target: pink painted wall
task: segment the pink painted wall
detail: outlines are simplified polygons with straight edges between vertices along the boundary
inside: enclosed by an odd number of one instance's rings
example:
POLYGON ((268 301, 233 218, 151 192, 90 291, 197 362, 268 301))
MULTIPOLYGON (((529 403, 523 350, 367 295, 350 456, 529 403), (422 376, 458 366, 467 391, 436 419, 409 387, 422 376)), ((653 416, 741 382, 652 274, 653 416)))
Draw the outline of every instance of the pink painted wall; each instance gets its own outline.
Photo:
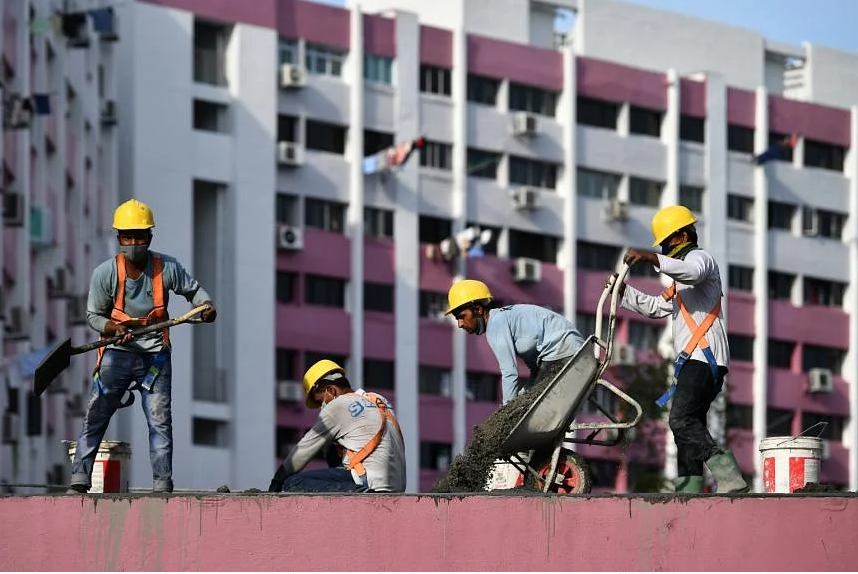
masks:
POLYGON ((754 92, 727 87, 727 101, 728 123, 731 124, 751 128, 755 128, 756 103, 756 96, 754 92))
POLYGON ((785 339, 842 349, 847 349, 849 345, 848 322, 850 316, 841 308, 811 305, 796 307, 786 301, 775 300, 769 302, 770 329, 774 337, 781 333, 785 339), (802 327, 797 329, 797 324, 802 327))
POLYGON ((706 118, 706 83, 703 81, 698 81, 687 78, 680 78, 680 105, 681 113, 693 117, 702 118, 706 118))
POLYGON ((726 317, 728 325, 728 332, 733 334, 752 335, 756 333, 755 329, 754 318, 755 298, 751 295, 744 292, 730 291, 727 296, 727 302, 726 317))
POLYGON ((364 15, 363 19, 364 47, 366 53, 393 58, 396 58, 396 25, 394 19, 373 15, 364 15))
POLYGON ((3 45, 3 58, 8 67, 15 71, 14 63, 17 61, 17 23, 16 18, 12 15, 13 3, 5 1, 3 15, 4 38, 3 45))
POLYGON ((364 239, 364 280, 368 282, 380 283, 393 285, 395 281, 395 249, 394 244, 391 240, 369 237, 364 239))
POLYGON ((452 68, 453 64, 452 45, 452 33, 448 30, 427 26, 421 26, 420 31, 420 59, 421 63, 441 67, 452 68))
POLYGON ((638 106, 660 111, 666 111, 666 80, 664 75, 611 62, 580 57, 576 59, 577 67, 577 88, 580 95, 616 102, 628 102, 638 106))
MULTIPOLYGON (((348 50, 350 39, 350 13, 344 9, 319 3, 296 0, 279 0, 277 4, 277 14, 276 27, 282 36, 289 38, 296 38, 301 37, 312 43, 316 43, 341 49, 348 50)), ((241 4, 255 4, 250 2, 241 4)))
POLYGON ((785 134, 796 133, 801 136, 822 142, 838 145, 848 148, 850 144, 850 112, 845 109, 834 108, 811 103, 788 99, 772 94, 769 98, 769 126, 771 131, 785 134))
POLYGON ((760 498, 699 497, 686 500, 675 499, 475 496, 443 498, 412 496, 257 496, 90 498, 75 496, 6 498, 0 516, 0 566, 9 571, 190 570, 231 571, 352 571, 356 565, 380 571, 547 571, 583 569, 594 571, 834 571, 855 569, 858 551, 852 539, 858 526, 858 499, 794 495, 760 498), (332 524, 360 524, 374 535, 364 537, 359 544, 330 544, 320 551, 318 532, 329 532, 332 524))
POLYGON ((469 35, 467 40, 468 72, 498 79, 508 78, 514 82, 540 87, 558 92, 563 88, 562 55, 559 51, 506 42, 477 35, 469 35))

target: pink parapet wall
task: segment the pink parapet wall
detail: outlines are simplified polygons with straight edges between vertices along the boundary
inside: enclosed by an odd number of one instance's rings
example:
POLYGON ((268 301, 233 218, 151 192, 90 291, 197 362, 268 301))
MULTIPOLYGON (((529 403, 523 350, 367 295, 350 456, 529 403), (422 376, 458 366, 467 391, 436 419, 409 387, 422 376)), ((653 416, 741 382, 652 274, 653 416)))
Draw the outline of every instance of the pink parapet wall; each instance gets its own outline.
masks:
POLYGON ((315 496, 176 496, 168 497, 84 498, 77 496, 0 498, 0 568, 7 571, 190 571, 399 571, 548 571, 565 570, 610 571, 821 571, 854 570, 858 564, 858 548, 853 539, 858 527, 858 499, 850 496, 776 496, 736 498, 709 496, 692 499, 608 497, 585 498, 484 496, 450 497, 365 495, 315 496), (356 525, 364 535, 353 538, 356 525))

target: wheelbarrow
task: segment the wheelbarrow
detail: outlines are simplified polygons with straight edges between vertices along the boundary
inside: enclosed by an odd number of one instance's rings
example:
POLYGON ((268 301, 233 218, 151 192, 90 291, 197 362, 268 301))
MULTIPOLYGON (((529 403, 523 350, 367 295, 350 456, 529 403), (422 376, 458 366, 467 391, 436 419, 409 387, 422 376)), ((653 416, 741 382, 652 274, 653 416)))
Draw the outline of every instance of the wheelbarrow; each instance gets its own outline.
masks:
POLYGON ((517 486, 523 484, 528 476, 534 478, 534 483, 543 493, 554 492, 568 494, 577 494, 590 492, 590 477, 585 461, 580 455, 566 446, 570 443, 613 446, 623 441, 625 431, 636 426, 642 417, 642 408, 637 401, 609 382, 601 378, 611 361, 617 322, 616 318, 620 292, 630 268, 625 263, 618 276, 609 280, 600 298, 596 314, 595 334, 588 337, 584 344, 540 394, 508 435, 500 449, 499 456, 518 471, 517 486), (596 400, 594 390, 601 386, 630 406, 636 414, 631 420, 620 420, 596 400), (584 401, 589 401, 606 417, 606 421, 575 422, 575 418, 584 401), (610 295, 610 309, 606 339, 602 338, 603 306, 610 295), (608 431, 614 431, 611 438, 598 438, 608 431), (586 437, 577 437, 577 431, 590 431, 586 437))

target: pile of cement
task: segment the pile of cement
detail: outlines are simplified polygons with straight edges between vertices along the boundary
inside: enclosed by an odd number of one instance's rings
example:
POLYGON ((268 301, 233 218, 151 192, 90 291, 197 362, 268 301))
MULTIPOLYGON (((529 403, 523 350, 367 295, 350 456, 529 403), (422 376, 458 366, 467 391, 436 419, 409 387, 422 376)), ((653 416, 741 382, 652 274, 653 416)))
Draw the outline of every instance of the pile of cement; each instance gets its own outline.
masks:
POLYGON ((793 491, 793 493, 819 493, 840 492, 840 488, 833 484, 827 483, 816 483, 808 482, 804 486, 793 491))
POLYGON ((521 419, 538 396, 548 385, 554 377, 546 377, 544 382, 532 387, 496 410, 484 423, 475 427, 473 436, 462 454, 456 456, 447 473, 436 482, 432 492, 447 493, 479 492, 485 490, 495 461, 499 455, 500 449, 510 432, 521 419))

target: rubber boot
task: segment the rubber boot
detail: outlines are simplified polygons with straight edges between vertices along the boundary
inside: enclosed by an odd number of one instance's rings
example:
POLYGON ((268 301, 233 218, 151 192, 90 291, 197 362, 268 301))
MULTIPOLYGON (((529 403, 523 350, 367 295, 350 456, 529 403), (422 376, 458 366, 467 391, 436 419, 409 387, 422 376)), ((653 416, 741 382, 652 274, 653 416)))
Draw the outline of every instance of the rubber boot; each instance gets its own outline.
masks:
POLYGON ((675 492, 685 494, 700 494, 703 490, 704 480, 703 476, 681 476, 674 479, 675 492))
POLYGON ((751 489, 744 479, 738 466, 731 452, 728 450, 711 456, 705 463, 711 473, 717 484, 717 494, 738 493, 743 493, 747 492, 751 489))

